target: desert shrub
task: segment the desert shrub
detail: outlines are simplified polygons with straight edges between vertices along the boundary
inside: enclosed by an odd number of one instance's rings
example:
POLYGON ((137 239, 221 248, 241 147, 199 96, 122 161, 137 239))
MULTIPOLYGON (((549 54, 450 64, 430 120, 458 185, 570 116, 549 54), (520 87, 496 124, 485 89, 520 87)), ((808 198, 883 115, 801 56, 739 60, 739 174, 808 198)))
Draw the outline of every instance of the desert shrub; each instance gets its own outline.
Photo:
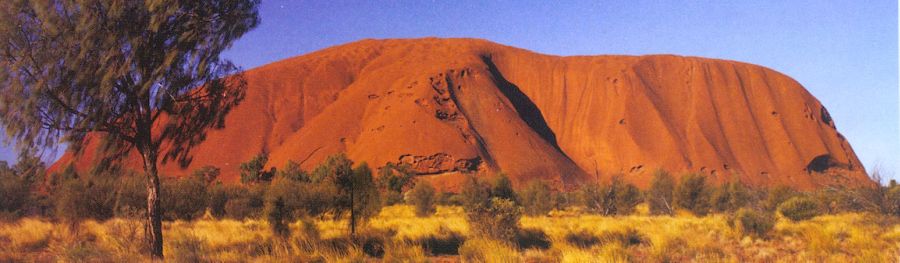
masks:
POLYGON ((618 176, 612 178, 610 185, 588 184, 584 185, 580 191, 582 204, 588 211, 605 215, 626 215, 632 213, 634 209, 641 201, 641 195, 639 190, 633 185, 624 183, 618 176))
POLYGON ((288 161, 282 169, 277 171, 276 174, 277 177, 286 179, 297 182, 310 182, 311 180, 308 173, 302 170, 299 164, 293 161, 288 161))
POLYGON ((201 167, 194 171, 191 175, 191 177, 195 178, 200 181, 207 185, 211 184, 217 180, 221 172, 220 168, 209 165, 201 167))
POLYGON ((146 210, 147 200, 147 180, 145 176, 135 174, 119 177, 117 183, 115 211, 117 216, 130 213, 134 211, 142 211, 146 210))
POLYGON ((440 205, 451 206, 463 206, 464 202, 464 198, 463 195, 451 192, 440 192, 436 198, 436 203, 440 205))
POLYGON ((482 182, 475 176, 468 176, 463 184, 461 193, 459 194, 463 207, 467 210, 477 209, 489 206, 492 197, 491 193, 491 189, 489 185, 482 182))
POLYGON ((293 220, 310 214, 306 207, 308 202, 310 202, 310 192, 306 189, 309 184, 301 181, 296 181, 287 177, 279 177, 273 180, 267 188, 265 199, 268 207, 274 202, 280 200, 282 207, 282 216, 283 220, 293 220))
POLYGON ((762 238, 766 237, 770 231, 774 228, 775 220, 773 216, 764 212, 754 210, 746 208, 740 208, 734 215, 731 223, 736 229, 736 230, 744 235, 752 236, 762 238))
POLYGON ((267 200, 265 206, 264 213, 266 220, 269 224, 271 230, 274 236, 283 238, 284 237, 288 237, 290 234, 290 230, 285 221, 287 217, 288 212, 285 206, 285 201, 280 197, 276 197, 273 199, 267 200))
POLYGON ((410 202, 415 206, 416 215, 420 217, 425 217, 430 215, 435 212, 434 198, 435 200, 435 189, 431 184, 426 181, 419 181, 416 185, 409 193, 410 202))
POLYGON ((514 202, 518 202, 518 200, 511 181, 507 175, 503 173, 499 173, 492 184, 491 195, 493 197, 501 198, 509 200, 514 202))
POLYGON ((253 184, 253 183, 266 182, 272 179, 276 172, 274 167, 267 171, 264 168, 268 160, 268 154, 264 152, 255 156, 250 160, 246 162, 240 164, 241 181, 244 183, 253 184))
POLYGON ((254 187, 244 188, 237 188, 233 196, 229 197, 225 204, 224 208, 226 216, 233 219, 242 220, 246 218, 254 218, 260 215, 264 207, 264 199, 265 187, 259 185, 254 187))
POLYGON ((545 215, 553 209, 555 205, 555 195, 551 190, 550 186, 540 180, 533 180, 523 190, 518 193, 520 204, 521 202, 525 214, 530 216, 545 215))
POLYGON ((246 189, 236 185, 227 185, 217 182, 207 188, 208 196, 207 205, 209 210, 212 215, 218 218, 226 217, 226 209, 225 211, 226 204, 230 199, 235 198, 245 193, 246 189))
POLYGON ((518 248, 525 249, 530 249, 534 248, 539 249, 546 249, 550 248, 551 244, 550 238, 540 229, 532 228, 524 228, 519 230, 516 234, 514 239, 516 244, 518 248))
POLYGON ((748 188, 739 182, 729 182, 716 187, 711 196, 712 206, 713 209, 718 212, 732 212, 746 206, 751 197, 751 194, 748 188))
POLYGON ((392 237, 393 233, 381 231, 377 231, 373 229, 366 229, 365 231, 361 231, 351 238, 353 244, 361 249, 367 255, 371 257, 380 258, 384 256, 386 244, 388 244, 392 237))
POLYGON ((672 215, 674 212, 674 192, 676 184, 675 179, 667 172, 663 170, 657 170, 653 176, 650 187, 647 192, 647 201, 650 213, 654 215, 672 215))
POLYGON ((818 204, 812 198, 801 196, 797 196, 789 199, 778 206, 778 212, 785 217, 793 221, 803 221, 814 217, 820 214, 818 204))
POLYGON ((414 181, 414 173, 409 164, 405 163, 396 164, 388 162, 384 167, 379 169, 378 186, 381 191, 384 192, 386 205, 391 205, 399 203, 403 200, 403 192, 411 187, 414 181))
POLYGON ((765 202, 764 208, 769 211, 776 211, 779 205, 785 201, 799 194, 797 191, 787 186, 782 185, 770 189, 767 194, 765 202))
POLYGON ((115 180, 109 176, 101 175, 96 175, 85 178, 67 180, 54 192, 55 214, 58 218, 62 219, 71 223, 77 222, 83 219, 89 219, 105 220, 111 218, 114 214, 114 210, 116 197, 115 190, 115 180))
POLYGON ((197 177, 189 176, 177 179, 164 179, 162 183, 161 192, 161 204, 163 219, 168 220, 174 220, 178 219, 185 220, 191 220, 200 216, 204 213, 207 206, 208 196, 206 188, 206 182, 203 177, 197 177))
POLYGON ((471 208, 466 210, 467 217, 471 228, 477 234, 503 241, 512 242, 519 229, 518 222, 521 216, 521 208, 512 201, 504 198, 494 197, 491 201, 488 206, 484 207, 471 208))
POLYGON ((22 211, 26 204, 27 198, 29 195, 29 186, 24 179, 15 174, 13 170, 7 167, 5 161, 0 164, 0 214, 5 214, 14 217, 22 214, 22 211))
POLYGON ((706 176, 699 174, 691 173, 685 175, 682 177, 675 193, 675 197, 676 203, 679 207, 690 211, 696 215, 701 216, 706 215, 710 208, 709 195, 709 188, 706 181, 706 176))
POLYGON ((633 228, 627 227, 628 228, 615 229, 603 232, 598 237, 601 243, 607 244, 608 243, 618 243, 624 246, 631 246, 644 244, 648 244, 648 238, 643 235, 637 230, 633 228))

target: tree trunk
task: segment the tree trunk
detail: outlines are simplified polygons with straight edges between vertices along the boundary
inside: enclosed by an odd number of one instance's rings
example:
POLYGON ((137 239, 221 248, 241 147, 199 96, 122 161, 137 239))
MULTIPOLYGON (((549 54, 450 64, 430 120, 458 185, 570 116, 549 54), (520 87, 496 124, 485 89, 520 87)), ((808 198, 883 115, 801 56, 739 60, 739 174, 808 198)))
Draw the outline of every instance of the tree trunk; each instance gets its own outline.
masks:
POLYGON ((356 224, 356 218, 354 198, 354 190, 352 185, 351 183, 350 196, 350 225, 351 237, 355 236, 356 224))
POLYGON ((163 260, 163 242, 161 216, 160 201, 160 182, 157 169, 156 155, 152 153, 144 153, 143 155, 145 172, 147 176, 147 224, 148 228, 145 234, 150 250, 151 257, 155 260, 163 260))

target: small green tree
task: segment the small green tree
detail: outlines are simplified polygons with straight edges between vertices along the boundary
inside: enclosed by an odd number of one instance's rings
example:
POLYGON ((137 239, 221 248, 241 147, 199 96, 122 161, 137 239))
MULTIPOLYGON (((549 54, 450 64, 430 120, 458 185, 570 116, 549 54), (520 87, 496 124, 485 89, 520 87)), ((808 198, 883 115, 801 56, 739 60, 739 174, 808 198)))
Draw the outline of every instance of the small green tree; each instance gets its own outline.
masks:
POLYGON ((203 215, 207 206, 208 197, 206 180, 202 177, 197 177, 190 176, 177 179, 169 179, 163 180, 162 195, 169 197, 162 200, 161 204, 163 212, 163 218, 167 220, 174 220, 178 219, 187 220, 191 220, 203 215))
POLYGON ((378 186, 385 194, 385 200, 388 205, 399 203, 402 199, 403 192, 413 185, 415 173, 412 171, 411 166, 407 163, 396 164, 389 162, 379 170, 378 186))
POLYGON ((765 203, 764 208, 769 211, 776 211, 777 207, 785 201, 800 194, 797 191, 788 186, 781 185, 773 188, 770 188, 767 194, 765 203))
POLYGON ((739 182, 729 182, 716 187, 711 196, 712 206, 713 209, 718 212, 733 212, 747 205, 748 201, 752 196, 746 186, 739 182))
POLYGON ((280 197, 275 197, 274 200, 267 200, 265 209, 264 213, 272 231, 275 236, 283 238, 290 235, 290 230, 285 221, 288 212, 285 207, 285 201, 280 197))
POLYGON ((29 187, 25 179, 18 176, 14 170, 8 166, 5 161, 0 161, 0 220, 4 217, 8 217, 12 218, 20 216, 22 211, 26 204, 27 198, 29 195, 29 187))
POLYGON ((435 212, 435 194, 436 190, 429 182, 425 181, 419 181, 413 189, 409 193, 409 200, 415 207, 416 215, 419 217, 425 217, 430 215, 435 212))
POLYGON ((272 177, 275 175, 275 171, 274 167, 267 171, 264 168, 268 160, 268 154, 264 152, 255 156, 247 162, 240 164, 241 176, 241 182, 249 184, 255 183, 266 182, 271 181, 272 177))
POLYGON ((733 224, 737 231, 745 235, 753 236, 759 238, 765 238, 774 227, 775 221, 774 217, 769 213, 754 210, 746 208, 740 208, 734 215, 731 223, 733 224))
POLYGON ((277 176, 298 182, 310 182, 309 176, 306 172, 302 170, 299 164, 293 161, 288 161, 285 165, 281 170, 277 171, 277 176))
POLYGON ((682 176, 680 184, 678 186, 675 196, 676 204, 681 208, 686 209, 699 216, 707 215, 710 207, 709 194, 709 187, 707 186, 706 177, 700 174, 690 173, 682 176))
POLYGON ((512 185, 512 183, 507 174, 500 172, 494 181, 493 186, 491 190, 491 195, 494 197, 506 199, 517 203, 517 197, 512 185))
POLYGON ((588 211, 605 215, 626 215, 632 213, 635 206, 641 202, 641 195, 639 190, 635 186, 626 183, 618 176, 614 176, 609 185, 595 184, 585 184, 580 191, 582 203, 588 211))
POLYGON ((647 200, 650 213, 654 215, 670 215, 674 214, 674 210, 675 204, 674 200, 675 180, 669 173, 663 170, 657 170, 653 176, 650 187, 647 192, 647 200))
POLYGON ((210 165, 206 165, 194 171, 190 176, 194 178, 199 181, 205 183, 203 184, 209 185, 216 181, 221 173, 220 168, 210 165))
POLYGON ((524 213, 531 216, 545 215, 553 209, 555 205, 555 195, 548 184, 541 180, 533 180, 521 191, 517 194, 524 210, 524 213))

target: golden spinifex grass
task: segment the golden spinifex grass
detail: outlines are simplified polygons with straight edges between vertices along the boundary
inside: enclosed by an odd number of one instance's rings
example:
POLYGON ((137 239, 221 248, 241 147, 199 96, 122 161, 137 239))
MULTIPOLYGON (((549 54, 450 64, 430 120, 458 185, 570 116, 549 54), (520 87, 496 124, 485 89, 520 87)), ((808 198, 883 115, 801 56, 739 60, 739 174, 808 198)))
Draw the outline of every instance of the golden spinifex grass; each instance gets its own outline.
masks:
MULTIPOLYGON (((178 221, 165 223, 167 258, 176 261, 244 262, 248 261, 267 262, 318 261, 337 262, 376 259, 363 240, 381 240, 381 250, 376 255, 387 261, 422 262, 432 260, 465 260, 495 262, 537 261, 542 262, 612 262, 633 261, 652 262, 671 261, 734 262, 748 261, 803 262, 809 261, 840 262, 885 262, 895 260, 900 254, 900 222, 894 218, 858 213, 819 216, 807 221, 795 222, 780 217, 773 230, 764 239, 745 235, 730 225, 728 215, 714 215, 699 217, 682 214, 672 217, 639 215, 612 217, 583 214, 575 210, 551 212, 550 216, 522 217, 520 228, 541 230, 551 242, 548 248, 519 248, 516 244, 478 237, 471 233, 463 211, 460 207, 440 206, 434 215, 423 218, 416 217, 412 206, 398 205, 384 208, 380 214, 369 221, 356 240, 349 238, 345 222, 326 220, 307 220, 290 223, 290 236, 282 238, 272 235, 267 223, 261 220, 219 220, 207 218, 190 222, 178 221), (426 243, 458 235, 457 253, 433 253, 426 243)), ((84 221, 77 228, 40 219, 25 218, 17 221, 0 223, 0 261, 146 261, 142 223, 133 219, 115 219, 104 222, 84 221)))

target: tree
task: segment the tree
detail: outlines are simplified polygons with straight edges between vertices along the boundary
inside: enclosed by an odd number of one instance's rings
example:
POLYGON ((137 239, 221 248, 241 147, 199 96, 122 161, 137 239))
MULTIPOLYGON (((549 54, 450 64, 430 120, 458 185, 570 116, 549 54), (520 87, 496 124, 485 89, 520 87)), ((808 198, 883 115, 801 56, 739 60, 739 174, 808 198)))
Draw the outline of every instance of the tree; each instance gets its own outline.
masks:
POLYGON ((383 167, 379 169, 378 187, 384 191, 387 203, 388 204, 394 204, 402 201, 402 197, 403 191, 411 187, 414 182, 414 173, 408 163, 395 164, 390 162, 383 167))
POLYGON ((674 191, 676 184, 674 178, 667 172, 663 170, 659 170, 654 173, 649 190, 648 188, 647 199, 650 213, 654 215, 659 215, 663 214, 670 215, 674 214, 674 191))
POLYGON ((148 187, 147 240, 152 258, 163 258, 163 241, 160 214, 160 184, 157 169, 158 162, 176 161, 185 167, 191 161, 189 151, 204 138, 205 130, 223 125, 224 116, 242 99, 246 85, 233 64, 218 57, 220 53, 259 23, 258 10, 259 0, 185 0, 163 1, 34 0, 30 1, 2 1, 0 7, 0 66, 0 122, 18 145, 31 149, 51 147, 63 139, 76 154, 81 153, 83 143, 98 139, 106 160, 100 164, 112 164, 135 149, 142 159, 148 187))
POLYGON ((710 207, 709 192, 709 188, 706 182, 706 176, 699 174, 691 173, 683 176, 675 194, 676 204, 680 207, 691 211, 696 215, 701 216, 706 215, 710 207))
POLYGON ((549 185, 542 180, 533 180, 520 192, 518 194, 519 200, 523 207, 524 213, 530 216, 546 215, 548 213, 552 210, 555 204, 554 195, 549 185))
POLYGON ((264 152, 254 156, 250 161, 246 162, 240 164, 241 178, 242 183, 257 183, 265 181, 266 182, 270 181, 276 173, 274 167, 267 171, 264 169, 266 164, 268 160, 268 154, 264 152))
POLYGON ((351 235, 355 235, 357 223, 370 217, 377 213, 380 209, 380 197, 377 188, 373 179, 371 170, 367 164, 363 163, 352 169, 353 163, 344 153, 338 153, 327 158, 324 162, 314 169, 311 177, 314 183, 323 184, 332 184, 336 189, 336 197, 333 201, 335 214, 338 215, 345 211, 350 213, 349 227, 351 235))
POLYGON ((410 202, 415 206, 416 216, 421 217, 425 217, 434 213, 435 211, 435 196, 436 190, 429 182, 425 181, 419 181, 416 185, 409 193, 410 202))

